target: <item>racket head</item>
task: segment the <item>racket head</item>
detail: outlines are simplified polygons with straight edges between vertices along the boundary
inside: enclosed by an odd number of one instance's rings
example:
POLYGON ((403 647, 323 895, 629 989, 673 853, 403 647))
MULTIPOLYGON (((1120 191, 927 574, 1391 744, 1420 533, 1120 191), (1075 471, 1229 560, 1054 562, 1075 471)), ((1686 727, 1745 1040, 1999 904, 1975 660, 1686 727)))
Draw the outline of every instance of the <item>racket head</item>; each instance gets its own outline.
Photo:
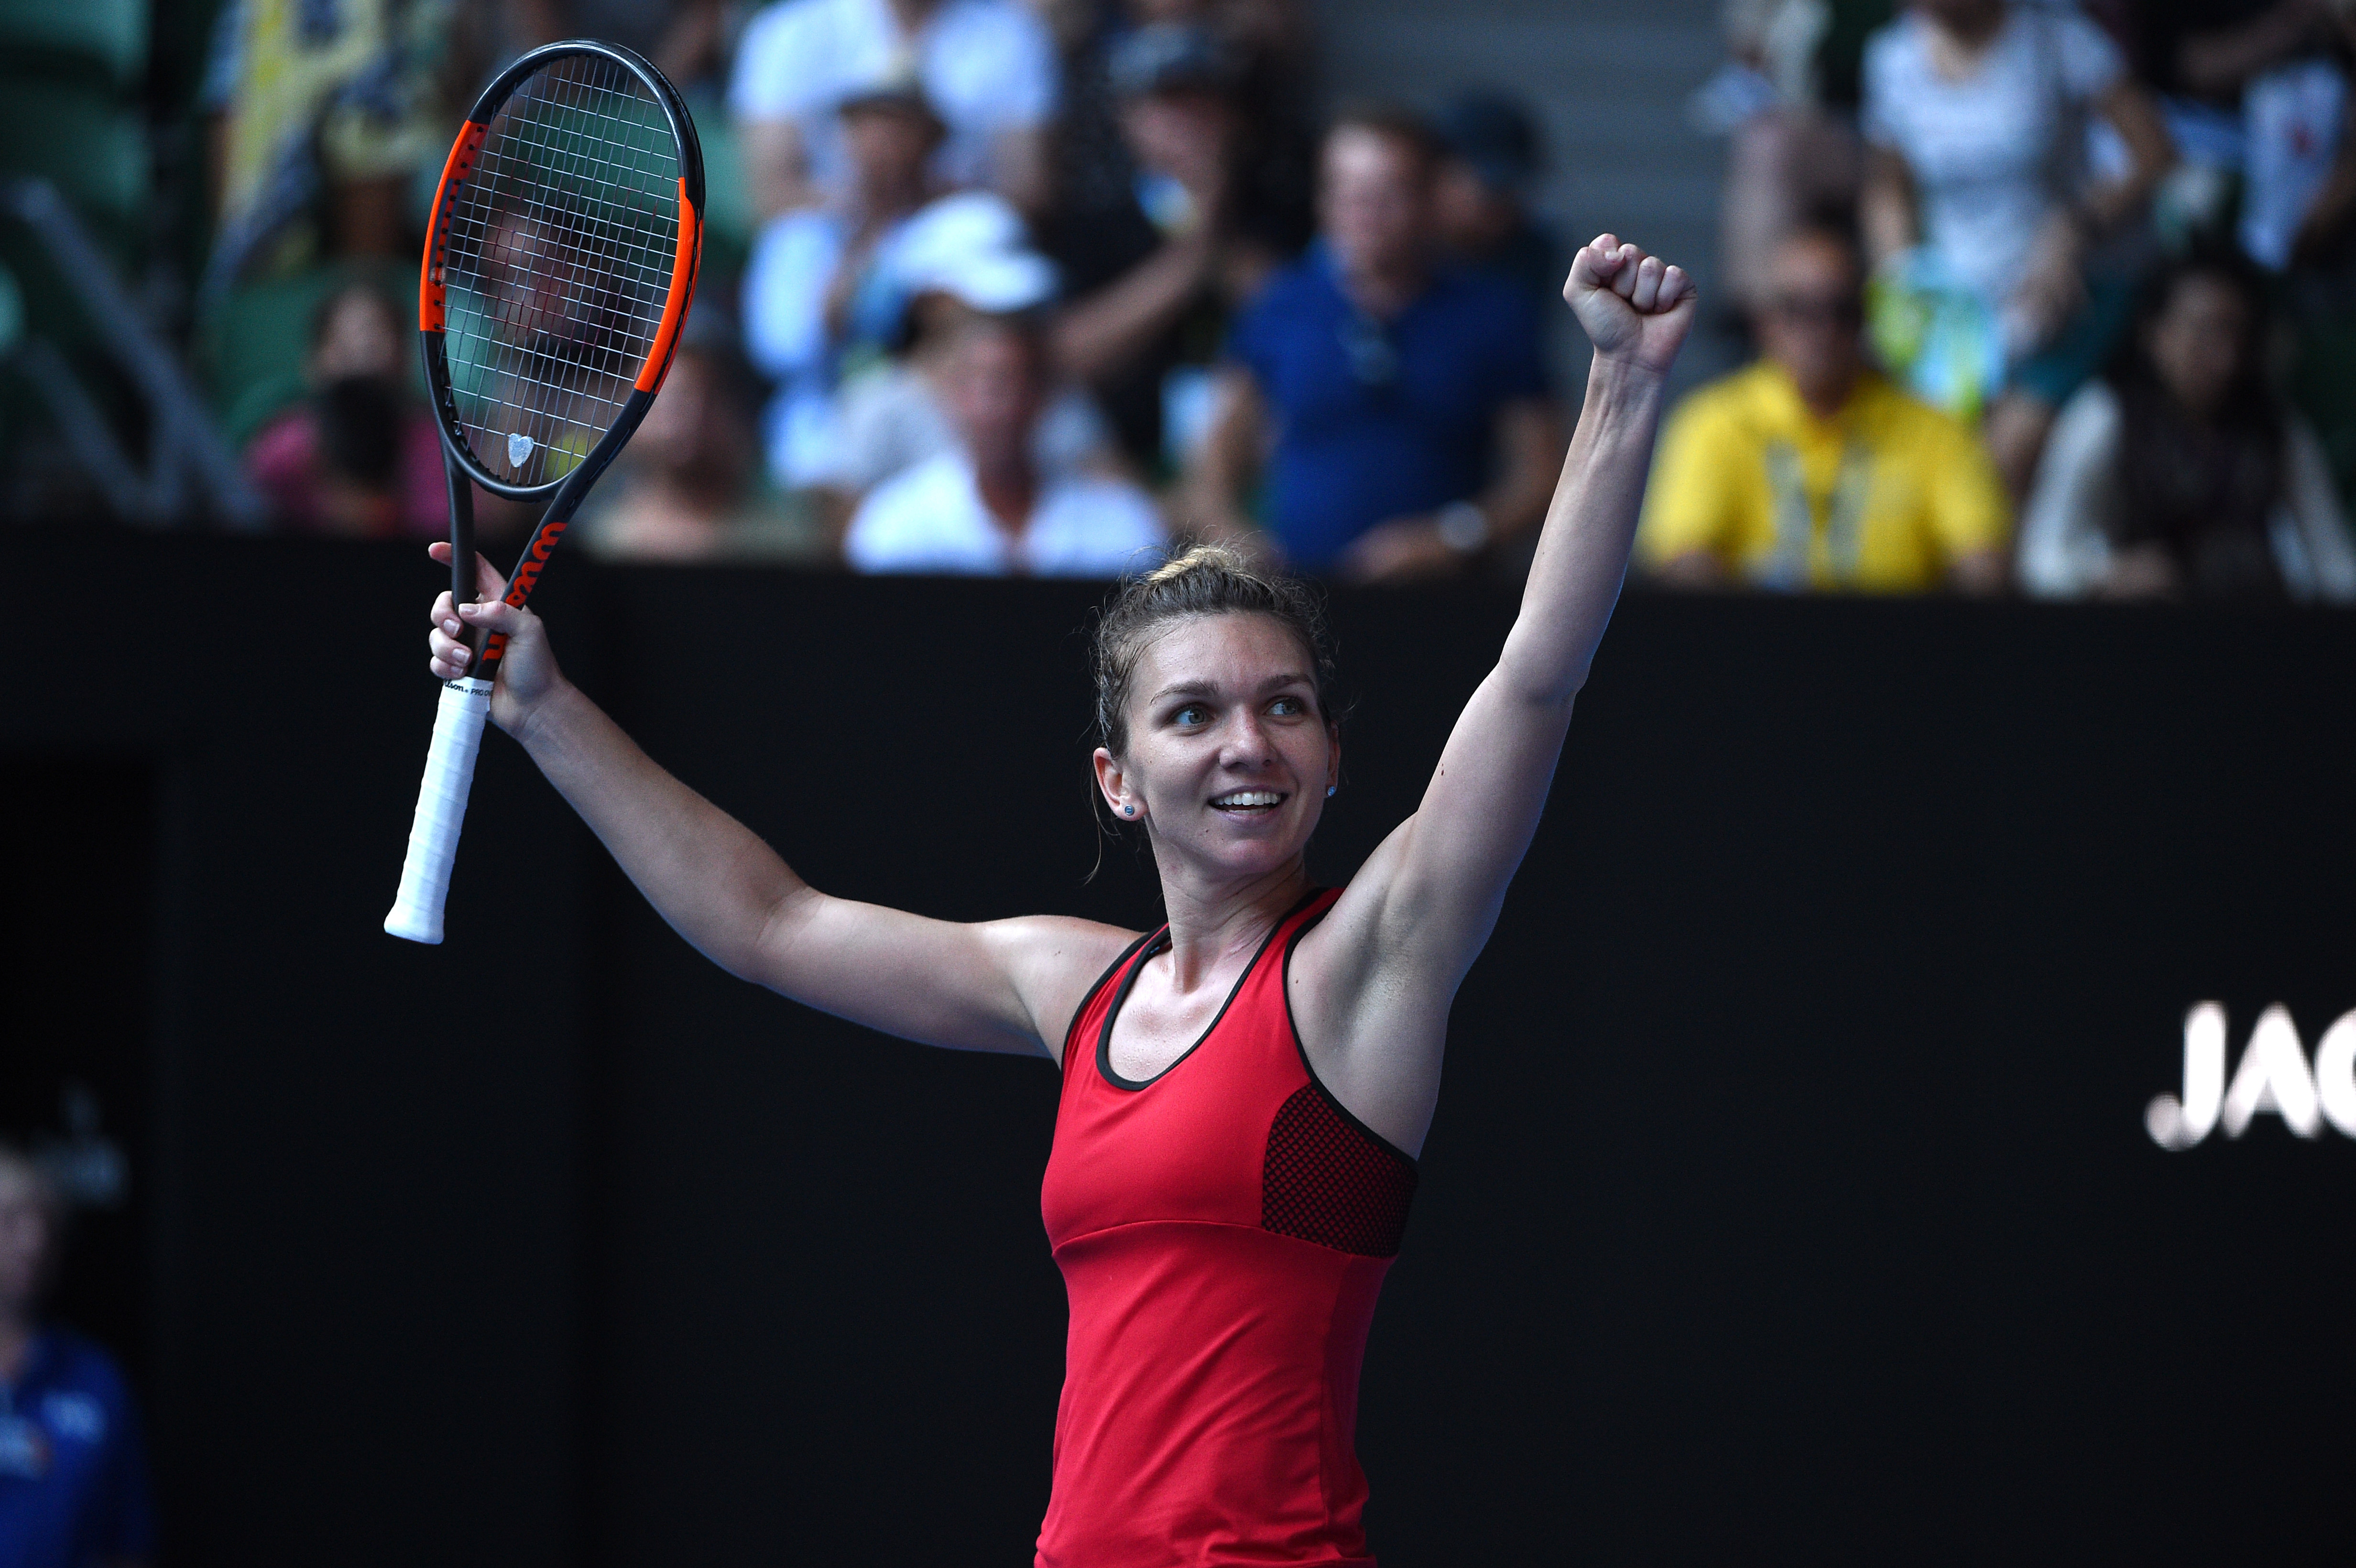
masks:
POLYGON ((704 182, 700 144, 684 102, 653 64, 628 49, 591 39, 547 45, 520 57, 483 91, 458 133, 434 201, 421 272, 420 323, 425 374, 447 451, 476 484, 508 500, 541 500, 573 479, 584 487, 627 439, 667 371, 700 263, 704 182))

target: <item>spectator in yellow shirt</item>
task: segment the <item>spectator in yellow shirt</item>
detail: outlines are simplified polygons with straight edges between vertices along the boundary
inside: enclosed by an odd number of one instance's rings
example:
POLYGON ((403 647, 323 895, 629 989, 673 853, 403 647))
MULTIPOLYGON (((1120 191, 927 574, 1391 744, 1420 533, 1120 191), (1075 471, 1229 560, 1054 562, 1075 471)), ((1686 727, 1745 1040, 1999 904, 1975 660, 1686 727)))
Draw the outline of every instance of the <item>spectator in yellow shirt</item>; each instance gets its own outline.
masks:
POLYGON ((1790 591, 1927 592, 1946 585, 1965 592, 1993 592, 2004 584, 2008 503, 1992 464, 1972 433, 1954 420, 1910 396, 1863 363, 1860 333, 1863 271, 1854 241, 1830 229, 1802 228, 1780 243, 1768 272, 1769 287, 1758 323, 1762 360, 1685 399, 1664 432, 1637 550, 1658 581, 1688 588, 1737 584, 1790 591))

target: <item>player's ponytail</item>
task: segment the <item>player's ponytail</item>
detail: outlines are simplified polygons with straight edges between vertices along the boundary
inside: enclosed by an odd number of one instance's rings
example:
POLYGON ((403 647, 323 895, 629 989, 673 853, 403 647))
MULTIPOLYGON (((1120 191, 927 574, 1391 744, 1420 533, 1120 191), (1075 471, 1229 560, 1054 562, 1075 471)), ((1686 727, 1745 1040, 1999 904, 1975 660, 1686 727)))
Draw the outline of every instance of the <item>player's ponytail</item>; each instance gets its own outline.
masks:
POLYGON ((1330 698, 1334 665, 1321 601, 1315 590, 1300 580, 1258 570, 1241 552, 1227 545, 1197 543, 1178 551, 1151 571, 1123 582, 1102 610, 1096 629, 1092 656, 1096 691, 1096 725, 1099 744, 1117 756, 1123 753, 1128 738, 1127 703, 1137 663, 1146 647, 1178 621, 1200 616, 1226 613, 1259 613, 1276 619, 1297 639, 1310 661, 1319 713, 1330 724, 1339 721, 1330 698))

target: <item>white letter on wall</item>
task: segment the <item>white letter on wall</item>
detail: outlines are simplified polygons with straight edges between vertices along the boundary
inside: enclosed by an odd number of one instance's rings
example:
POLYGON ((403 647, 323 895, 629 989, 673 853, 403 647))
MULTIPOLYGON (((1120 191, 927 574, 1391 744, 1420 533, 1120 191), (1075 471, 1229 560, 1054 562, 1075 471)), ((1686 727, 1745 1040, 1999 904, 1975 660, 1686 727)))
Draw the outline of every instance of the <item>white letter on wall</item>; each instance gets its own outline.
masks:
POLYGON ((2274 1110, 2298 1136, 2312 1137, 2319 1126, 2318 1090, 2286 1008, 2277 1004, 2261 1015, 2222 1106, 2221 1119, 2227 1136, 2240 1137, 2255 1114, 2274 1110))
POLYGON ((2222 1004, 2203 1001, 2189 1010, 2184 1026, 2183 1099, 2165 1094, 2156 1097, 2147 1107, 2145 1122, 2150 1136, 2164 1148, 2178 1150, 2190 1147, 2207 1136, 2218 1120, 2223 1089, 2227 1021, 2222 1004))
POLYGON ((2331 1025, 2319 1041, 2315 1064, 2316 1080, 2322 1113, 2341 1133, 2356 1138, 2356 1010, 2350 1011, 2331 1025))

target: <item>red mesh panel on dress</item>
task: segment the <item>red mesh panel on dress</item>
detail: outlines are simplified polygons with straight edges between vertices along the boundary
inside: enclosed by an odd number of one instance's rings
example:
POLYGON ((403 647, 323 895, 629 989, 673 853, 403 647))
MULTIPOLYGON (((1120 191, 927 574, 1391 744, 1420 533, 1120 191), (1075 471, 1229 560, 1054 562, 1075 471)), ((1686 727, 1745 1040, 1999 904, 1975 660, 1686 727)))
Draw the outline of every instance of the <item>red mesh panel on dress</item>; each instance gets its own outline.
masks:
POLYGON ((1281 1105, 1269 1130, 1263 1172, 1263 1226, 1269 1230, 1359 1255, 1387 1258, 1398 1254, 1418 1177, 1414 1165, 1355 1125, 1312 1083, 1292 1093, 1281 1105))

